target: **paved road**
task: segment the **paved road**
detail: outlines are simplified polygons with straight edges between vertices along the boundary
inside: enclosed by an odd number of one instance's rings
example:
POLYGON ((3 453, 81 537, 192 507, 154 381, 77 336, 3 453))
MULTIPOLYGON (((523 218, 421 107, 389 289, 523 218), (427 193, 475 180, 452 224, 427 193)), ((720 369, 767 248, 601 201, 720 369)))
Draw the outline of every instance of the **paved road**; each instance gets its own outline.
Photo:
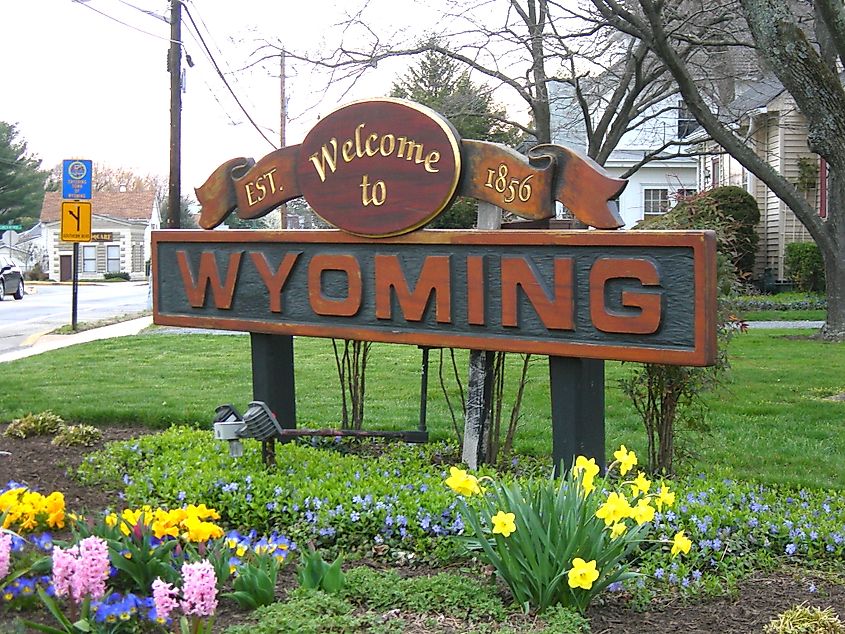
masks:
MULTIPOLYGON (((72 285, 34 285, 29 287, 23 300, 14 300, 9 296, 0 303, 0 353, 30 345, 42 334, 71 323, 72 301, 72 285)), ((79 284, 78 290, 77 323, 97 321, 127 314, 135 314, 148 309, 148 284, 144 282, 128 282, 124 283, 79 284)))

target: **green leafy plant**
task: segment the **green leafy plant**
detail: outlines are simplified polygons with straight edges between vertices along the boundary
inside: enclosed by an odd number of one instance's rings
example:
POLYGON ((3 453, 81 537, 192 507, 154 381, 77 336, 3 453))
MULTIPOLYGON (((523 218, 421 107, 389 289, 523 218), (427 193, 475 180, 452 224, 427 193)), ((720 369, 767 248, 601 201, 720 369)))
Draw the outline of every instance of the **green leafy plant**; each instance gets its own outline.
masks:
POLYGON ((5 430, 4 435, 23 439, 33 436, 49 435, 57 433, 64 424, 63 419, 49 410, 47 410, 36 414, 30 413, 23 417, 12 421, 5 430))
POLYGON ((341 595, 357 605, 367 606, 370 610, 383 611, 394 609, 422 614, 435 608, 438 613, 474 621, 490 620, 501 621, 506 617, 506 611, 495 584, 473 576, 443 572, 432 576, 424 575, 402 578, 394 571, 375 570, 367 566, 358 566, 346 571, 347 583, 341 595))
POLYGON ((831 607, 824 609, 800 605, 792 608, 779 615, 764 627, 764 634, 840 634, 845 633, 845 627, 831 607))
MULTIPOLYGON (((652 484, 641 471, 633 481, 619 481, 613 489, 608 475, 596 486, 594 480, 600 470, 593 460, 580 456, 564 477, 505 483, 487 478, 479 480, 454 466, 446 484, 462 496, 461 508, 470 532, 463 539, 469 549, 491 564, 510 589, 517 603, 525 609, 532 607, 541 611, 558 604, 584 612, 592 600, 612 583, 623 581, 636 575, 631 569, 631 555, 647 538, 656 510, 651 504, 663 507, 675 501, 665 484, 656 493, 648 494, 652 484)), ((636 456, 623 446, 614 455, 622 477, 636 465, 636 456)), ((690 549, 689 541, 680 530, 674 539, 673 554, 690 549)))
POLYGON ((235 600, 242 609, 253 610, 261 606, 270 605, 275 599, 275 587, 280 564, 277 558, 268 554, 255 554, 251 559, 236 568, 233 585, 234 591, 222 595, 235 600))
POLYGON ((346 582, 344 574, 341 569, 342 559, 340 555, 330 564, 325 561, 319 552, 312 549, 301 554, 301 561, 297 575, 298 581, 303 588, 322 591, 328 594, 334 594, 342 590, 346 582))
POLYGON ((101 430, 93 426, 81 424, 79 425, 62 425, 51 442, 51 444, 59 447, 82 446, 90 447, 95 445, 102 441, 103 434, 101 430))
POLYGON ((253 624, 234 626, 226 629, 226 634, 281 634, 288 632, 316 633, 321 632, 369 632, 385 634, 401 634, 403 622, 399 618, 392 628, 389 623, 385 624, 380 615, 356 615, 352 604, 338 596, 315 590, 297 588, 289 593, 285 601, 258 608, 253 614, 257 621, 253 624))

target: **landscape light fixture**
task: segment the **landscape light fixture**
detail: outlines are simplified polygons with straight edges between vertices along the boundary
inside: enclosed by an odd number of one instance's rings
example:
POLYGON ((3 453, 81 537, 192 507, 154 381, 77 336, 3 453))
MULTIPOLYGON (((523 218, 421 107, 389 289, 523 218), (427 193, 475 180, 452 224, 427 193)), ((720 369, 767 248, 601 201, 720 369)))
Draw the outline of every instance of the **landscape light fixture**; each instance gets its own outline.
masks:
POLYGON ((261 401, 252 401, 243 417, 231 404, 220 405, 216 408, 213 423, 214 436, 216 440, 226 440, 229 444, 229 455, 234 458, 243 456, 243 446, 240 439, 249 438, 265 441, 281 436, 282 429, 275 416, 267 405, 261 401))

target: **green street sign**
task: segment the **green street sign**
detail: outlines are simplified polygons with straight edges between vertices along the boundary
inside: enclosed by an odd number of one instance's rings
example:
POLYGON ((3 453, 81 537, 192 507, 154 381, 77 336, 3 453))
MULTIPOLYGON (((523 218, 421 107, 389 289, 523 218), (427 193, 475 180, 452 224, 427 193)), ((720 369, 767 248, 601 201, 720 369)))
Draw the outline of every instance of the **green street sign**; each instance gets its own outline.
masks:
POLYGON ((0 224, 0 230, 12 230, 19 231, 23 229, 22 225, 18 224, 0 224))

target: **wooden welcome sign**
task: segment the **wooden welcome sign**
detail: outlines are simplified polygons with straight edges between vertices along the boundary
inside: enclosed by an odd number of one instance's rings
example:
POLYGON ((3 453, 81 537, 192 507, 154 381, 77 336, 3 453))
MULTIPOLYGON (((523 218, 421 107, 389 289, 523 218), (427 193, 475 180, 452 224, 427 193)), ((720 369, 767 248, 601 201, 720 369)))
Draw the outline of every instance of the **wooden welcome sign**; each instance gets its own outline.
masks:
POLYGON ((221 164, 196 192, 202 205, 200 226, 211 230, 233 213, 244 219, 261 217, 292 198, 303 197, 317 214, 340 231, 153 231, 153 311, 155 324, 249 331, 253 338, 253 377, 255 398, 269 401, 285 427, 295 427, 292 336, 301 335, 550 355, 555 460, 568 460, 577 451, 603 460, 603 391, 603 368, 586 362, 605 359, 689 365, 712 365, 716 354, 715 238, 713 232, 609 231, 623 225, 613 202, 627 182, 612 177, 588 159, 557 145, 536 146, 525 156, 495 144, 461 139, 446 119, 423 106, 399 100, 383 99, 346 105, 317 123, 300 145, 282 148, 256 161, 241 156, 221 164), (553 218, 557 200, 564 204, 583 224, 606 231, 417 231, 449 207, 457 196, 470 196, 529 219, 553 218))

